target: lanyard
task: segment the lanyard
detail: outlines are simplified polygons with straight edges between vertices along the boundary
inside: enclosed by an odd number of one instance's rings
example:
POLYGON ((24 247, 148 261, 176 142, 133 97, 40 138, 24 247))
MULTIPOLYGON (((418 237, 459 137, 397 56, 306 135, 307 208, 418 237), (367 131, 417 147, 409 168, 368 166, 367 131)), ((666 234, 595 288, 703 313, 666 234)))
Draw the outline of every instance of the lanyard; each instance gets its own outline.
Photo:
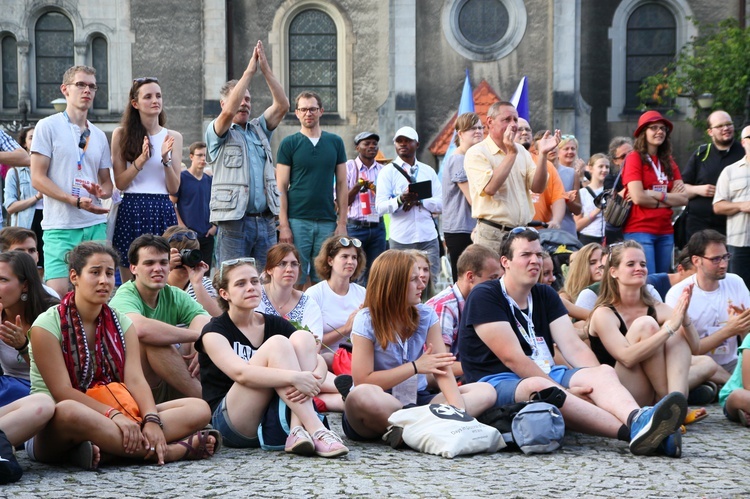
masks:
MULTIPOLYGON (((63 113, 70 126, 68 127, 73 134, 73 136, 76 147, 80 149, 79 142, 80 144, 80 137, 77 136, 75 129, 81 130, 77 125, 72 124, 66 111, 63 112, 63 113)), ((77 170, 80 172, 82 169, 82 165, 88 145, 90 137, 90 133, 85 135, 85 144, 82 151, 79 155, 77 166, 77 170)))
POLYGON ((510 305, 512 314, 517 326, 523 337, 532 350, 532 356, 535 356, 538 350, 538 346, 533 323, 531 317, 533 314, 533 301, 530 291, 527 299, 529 314, 524 313, 523 311, 514 299, 508 295, 505 286, 504 277, 500 279, 501 289, 504 296, 510 305), (527 323, 528 331, 522 326, 515 313, 515 308, 519 311, 524 319, 527 323))
POLYGON ((667 176, 663 173, 658 157, 655 165, 650 155, 646 155, 652 167, 656 176, 658 183, 667 183, 667 176))

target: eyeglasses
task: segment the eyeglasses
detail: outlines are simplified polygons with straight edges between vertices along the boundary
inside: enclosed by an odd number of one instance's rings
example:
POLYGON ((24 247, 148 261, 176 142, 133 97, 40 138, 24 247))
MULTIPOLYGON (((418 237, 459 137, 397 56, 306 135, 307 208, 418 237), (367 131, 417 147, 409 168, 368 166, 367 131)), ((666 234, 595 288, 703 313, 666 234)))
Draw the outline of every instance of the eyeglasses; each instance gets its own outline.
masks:
POLYGON ((532 131, 532 129, 528 127, 518 127, 517 130, 519 132, 527 132, 531 133, 532 131))
POLYGON ((318 112, 320 109, 319 107, 311 107, 309 108, 297 108, 297 111, 304 115, 308 113, 314 114, 318 112))
POLYGON ((139 77, 141 78, 136 78, 133 80, 133 84, 156 83, 160 83, 159 82, 158 78, 154 77, 139 77))
POLYGON ((81 90, 85 90, 87 88, 91 89, 89 90, 93 92, 94 92, 98 89, 98 85, 94 83, 88 83, 80 81, 76 82, 69 83, 66 85, 73 85, 77 87, 77 88, 81 90))
POLYGON ((707 257, 700 255, 698 256, 701 258, 705 259, 709 261, 713 264, 715 265, 719 265, 722 261, 729 262, 731 258, 731 255, 732 254, 728 253, 723 255, 714 257, 707 257))
POLYGON ((181 232, 173 234, 168 240, 168 242, 178 242, 182 241, 186 239, 191 240, 197 240, 197 236, 196 232, 192 231, 188 231, 186 232, 181 232))
POLYGON ((275 266, 281 269, 287 269, 285 268, 290 267, 293 269, 300 267, 300 263, 296 261, 285 262, 281 261, 283 262, 280 262, 275 266))
POLYGON ((619 161, 624 159, 631 151, 629 151, 629 152, 621 154, 620 156, 614 156, 613 159, 619 161))
POLYGON ((82 132, 80 137, 78 146, 82 149, 85 149, 90 135, 90 129, 87 128, 82 132))
POLYGON ((666 133, 667 131, 668 133, 668 129, 666 126, 662 125, 650 125, 646 127, 653 132, 657 132, 661 131, 666 133))
POLYGON ((343 247, 348 247, 351 245, 355 247, 355 248, 359 248, 363 245, 362 244, 360 240, 356 238, 341 237, 338 241, 343 247))
POLYGON ((474 126, 463 131, 483 131, 485 127, 482 125, 477 125, 475 126, 474 126))
POLYGON ((709 127, 712 129, 719 129, 730 128, 734 128, 734 124, 730 122, 729 123, 725 123, 709 127))
POLYGON ((219 280, 222 280, 224 276, 224 272, 226 268, 233 267, 242 264, 249 264, 255 267, 255 259, 251 257, 244 258, 238 258, 226 260, 221 263, 219 275, 219 280))

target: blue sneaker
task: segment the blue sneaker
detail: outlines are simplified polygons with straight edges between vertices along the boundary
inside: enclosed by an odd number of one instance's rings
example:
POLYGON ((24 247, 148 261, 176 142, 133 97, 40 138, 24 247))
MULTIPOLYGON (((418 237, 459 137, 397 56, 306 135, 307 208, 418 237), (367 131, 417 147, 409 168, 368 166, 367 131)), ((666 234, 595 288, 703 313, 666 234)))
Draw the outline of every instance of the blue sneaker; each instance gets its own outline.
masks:
POLYGON ((680 429, 679 429, 665 438, 659 445, 657 452, 659 454, 675 458, 681 458, 682 433, 680 429))
POLYGON ((681 392, 672 392, 659 401, 655 406, 642 408, 633 419, 631 426, 631 435, 630 450, 635 455, 652 455, 657 451, 663 440, 678 430, 684 419, 687 411, 687 399, 681 392))

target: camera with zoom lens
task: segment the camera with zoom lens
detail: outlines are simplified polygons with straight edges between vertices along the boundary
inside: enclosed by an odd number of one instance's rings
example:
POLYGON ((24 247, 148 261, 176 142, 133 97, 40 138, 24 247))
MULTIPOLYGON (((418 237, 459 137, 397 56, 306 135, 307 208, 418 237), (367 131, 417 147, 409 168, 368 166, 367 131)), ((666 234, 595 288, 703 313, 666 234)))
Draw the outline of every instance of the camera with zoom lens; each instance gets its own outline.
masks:
POLYGON ((202 260, 202 255, 200 250, 194 249, 185 249, 180 250, 181 264, 188 267, 195 267, 199 265, 202 260))

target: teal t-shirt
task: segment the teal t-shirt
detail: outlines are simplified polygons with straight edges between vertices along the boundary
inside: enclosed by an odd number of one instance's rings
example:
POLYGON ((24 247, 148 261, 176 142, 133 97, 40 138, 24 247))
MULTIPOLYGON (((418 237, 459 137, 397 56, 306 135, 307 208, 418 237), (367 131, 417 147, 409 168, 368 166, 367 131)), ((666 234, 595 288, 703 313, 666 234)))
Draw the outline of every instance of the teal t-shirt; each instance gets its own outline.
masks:
MULTIPOLYGON (((54 335, 58 342, 62 342, 61 321, 58 306, 55 306, 40 314, 34 322, 32 327, 38 327, 43 329, 54 335)), ((32 347, 30 343, 29 347, 30 371, 31 393, 44 393, 51 396, 51 395, 38 369, 34 356, 32 347)), ((124 333, 132 324, 131 320, 121 312, 114 310, 124 333)))
POLYGON ((290 166, 290 180, 288 192, 288 218, 336 221, 337 219, 333 196, 336 165, 346 162, 346 153, 343 141, 339 136, 324 131, 316 145, 306 136, 299 132, 283 138, 277 153, 277 163, 290 166))
POLYGON ((199 303, 194 300, 184 291, 176 287, 168 285, 160 291, 156 308, 152 308, 146 305, 142 299, 133 281, 128 281, 119 288, 108 305, 122 314, 138 313, 146 318, 157 320, 173 326, 189 325, 194 318, 199 315, 209 315, 199 303))
POLYGON ((719 398, 719 402, 723 407, 727 398, 734 390, 742 388, 746 389, 750 389, 750 387, 743 386, 743 351, 750 348, 750 334, 748 334, 743 341, 741 345, 738 349, 738 361, 734 370, 730 378, 720 391, 719 398))

